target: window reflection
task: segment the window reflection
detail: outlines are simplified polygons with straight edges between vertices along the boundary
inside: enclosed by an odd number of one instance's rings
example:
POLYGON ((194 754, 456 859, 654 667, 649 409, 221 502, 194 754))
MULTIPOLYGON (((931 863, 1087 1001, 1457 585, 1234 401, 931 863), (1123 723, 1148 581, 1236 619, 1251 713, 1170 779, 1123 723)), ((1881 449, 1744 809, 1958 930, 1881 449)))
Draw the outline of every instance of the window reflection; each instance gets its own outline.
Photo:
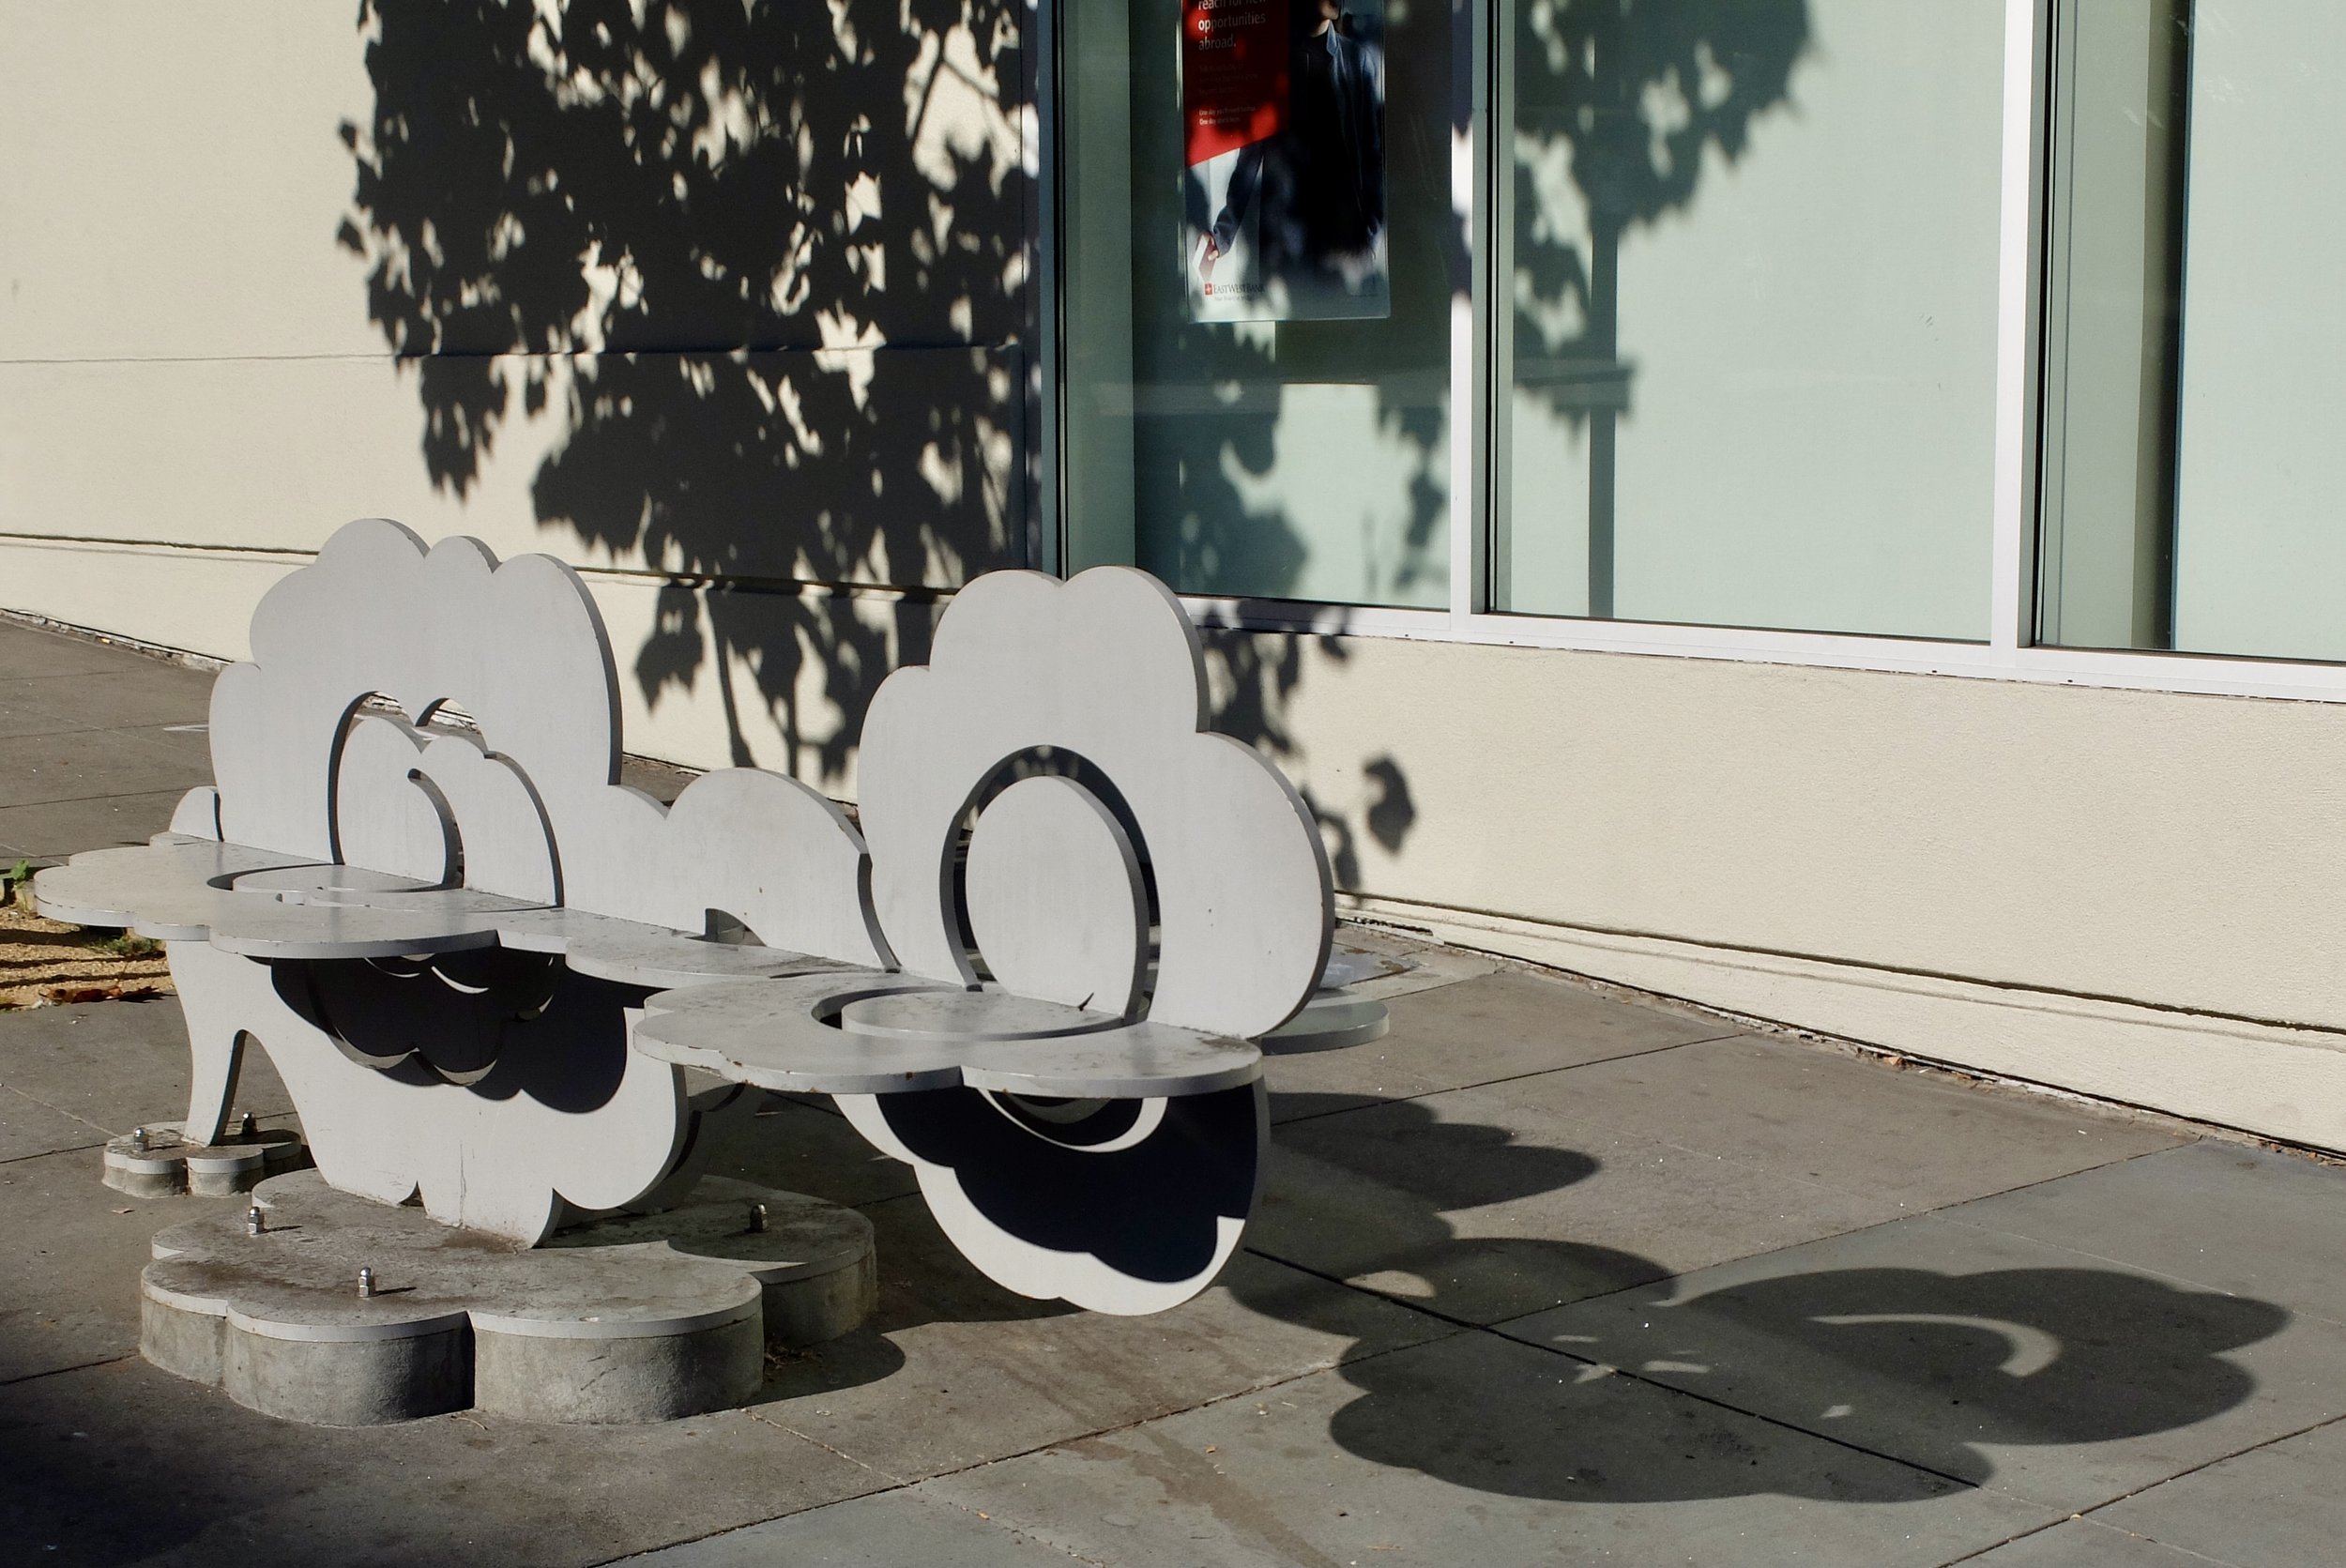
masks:
POLYGON ((1499 145, 1501 276, 1493 591, 1497 608, 1526 613, 1958 638, 1984 636, 1988 595, 2004 6, 1991 0, 1887 8, 1875 0, 1700 0, 1625 7, 1614 0, 1531 0, 1502 8, 1499 145))
POLYGON ((2045 642, 2298 659, 2346 660, 2346 531, 2337 521, 2346 464, 2336 436, 2340 409, 2337 368, 2346 352, 2338 258, 2346 246, 2346 196, 2329 173, 2329 153, 2346 135, 2338 62, 2346 55, 2346 12, 2327 0, 2067 0, 2056 10, 2039 632, 2045 642))
MULTIPOLYGON (((1186 593, 1429 608, 1447 603, 1451 506, 1449 374, 1454 297, 1464 297, 1470 274, 1450 189, 1454 99, 1450 8, 1415 0, 1322 7, 1319 0, 1270 0, 1246 9, 1305 60, 1315 40, 1332 69, 1300 84, 1358 118, 1369 98, 1358 75, 1373 60, 1382 74, 1384 117, 1372 145, 1384 185, 1355 170, 1342 243, 1303 248, 1267 302, 1220 313, 1258 319, 1206 319, 1196 243, 1223 213, 1246 221, 1319 211, 1299 179, 1234 208, 1227 185, 1243 159, 1236 149, 1206 148, 1232 167, 1191 166, 1178 49, 1184 15, 1179 0, 1145 0, 1129 8, 1070 8, 1063 100, 1068 564, 1134 560, 1186 593)), ((1365 128, 1312 139, 1282 129, 1297 160, 1367 157, 1365 128)), ((1229 282, 1238 258, 1216 256, 1212 276, 1229 282)))

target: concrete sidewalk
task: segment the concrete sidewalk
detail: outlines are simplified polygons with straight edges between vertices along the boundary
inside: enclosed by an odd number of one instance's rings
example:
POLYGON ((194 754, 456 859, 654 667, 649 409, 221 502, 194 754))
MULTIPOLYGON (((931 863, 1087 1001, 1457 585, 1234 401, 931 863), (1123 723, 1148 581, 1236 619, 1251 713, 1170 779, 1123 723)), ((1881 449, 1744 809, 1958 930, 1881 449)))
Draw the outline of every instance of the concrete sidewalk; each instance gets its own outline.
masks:
MULTIPOLYGON (((874 1154, 821 1103, 777 1099, 721 1161, 727 1172, 861 1206, 880 1231, 881 1308, 865 1331, 778 1364, 750 1408, 647 1430, 534 1427, 465 1414, 375 1431, 327 1431, 276 1423, 137 1360, 136 1277, 150 1236, 209 1200, 129 1201, 97 1181, 106 1135, 178 1110, 187 1061, 172 1003, 113 1003, 0 1015, 0 1563, 589 1564, 628 1558, 666 1568, 799 1564, 1113 1565, 1660 1563, 2278 1568, 2339 1560, 2346 1494, 2346 1172, 2156 1123, 1902 1071, 1388 936, 1416 967, 1391 981, 1394 1033, 1373 1045, 1272 1059, 1275 1153, 1255 1225, 1221 1285, 1173 1314, 1119 1320, 1012 1298, 969 1272, 934 1229, 905 1169, 874 1154)), ((179 724, 202 722, 204 677, 70 640, 0 625, 0 843, 35 855, 144 838, 206 769, 179 724)), ((290 1108, 261 1065, 246 1099, 269 1118, 290 1108)))
POLYGON ((173 808, 187 788, 210 780, 206 724, 212 675, 117 647, 0 619, 0 861, 53 859, 84 849, 141 842, 168 826, 173 808))

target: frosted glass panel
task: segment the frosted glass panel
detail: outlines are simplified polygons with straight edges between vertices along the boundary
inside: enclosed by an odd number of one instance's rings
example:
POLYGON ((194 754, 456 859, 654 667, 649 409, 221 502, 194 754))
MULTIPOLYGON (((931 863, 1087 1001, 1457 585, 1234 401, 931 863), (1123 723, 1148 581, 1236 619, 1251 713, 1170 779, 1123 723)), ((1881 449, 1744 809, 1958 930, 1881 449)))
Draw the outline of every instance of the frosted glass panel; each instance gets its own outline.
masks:
POLYGON ((2346 184, 2337 176, 2346 139, 2346 8, 2332 0, 2199 0, 2193 27, 2174 606, 2176 647, 2190 650, 2330 660, 2346 659, 2346 405, 2339 389, 2346 358, 2346 184))
POLYGON ((1500 410, 1493 588, 1498 608, 1519 612, 1969 639, 1986 636, 1989 586, 2003 36, 2003 0, 1936 0, 1925 7, 1861 0, 1690 0, 1678 6, 1510 6, 1501 30, 1500 410))

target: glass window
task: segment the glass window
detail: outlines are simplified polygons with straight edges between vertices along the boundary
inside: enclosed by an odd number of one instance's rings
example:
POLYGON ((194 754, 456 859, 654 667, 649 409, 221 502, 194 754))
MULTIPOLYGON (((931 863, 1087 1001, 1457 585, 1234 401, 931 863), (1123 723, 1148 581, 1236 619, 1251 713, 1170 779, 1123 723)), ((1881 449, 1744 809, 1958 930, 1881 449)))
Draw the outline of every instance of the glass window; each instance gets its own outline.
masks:
POLYGON ((1450 189, 1453 137, 1466 123, 1455 91, 1451 8, 1418 0, 1070 0, 1062 13, 1060 238, 1065 529, 1069 567, 1136 561, 1185 593, 1379 605, 1443 606, 1449 599, 1451 332, 1470 275, 1450 189))
POLYGON ((2091 647, 2171 647, 2175 409, 2181 255, 2180 218, 2187 103, 2186 0, 2065 0, 2056 12, 2047 275, 2039 592, 2039 640, 2091 647))
POLYGON ((2325 0, 2064 0, 2056 18, 2039 634, 2046 643, 2323 660, 2346 659, 2346 530, 2338 517, 2346 478, 2338 366, 2346 359, 2339 258, 2346 251, 2346 190, 2332 175, 2328 151, 2345 139, 2346 9, 2325 0))
POLYGON ((1499 8, 1498 201, 1492 595, 1496 609, 1540 614, 1963 639, 1984 639, 1988 622, 2005 5, 2002 1, 1714 0, 1629 6, 1611 0, 1509 0, 1499 8))

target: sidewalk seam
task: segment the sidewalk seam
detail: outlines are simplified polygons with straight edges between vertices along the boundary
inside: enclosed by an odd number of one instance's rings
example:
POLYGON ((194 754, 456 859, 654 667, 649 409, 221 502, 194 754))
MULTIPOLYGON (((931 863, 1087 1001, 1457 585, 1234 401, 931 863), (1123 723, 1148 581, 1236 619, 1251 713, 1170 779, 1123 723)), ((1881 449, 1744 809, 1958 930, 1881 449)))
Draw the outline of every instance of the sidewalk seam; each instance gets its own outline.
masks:
POLYGON ((0 1388, 9 1388, 41 1379, 140 1360, 140 1353, 134 1350, 121 1354, 80 1363, 7 1378, 0 1378, 0 1388))
MULTIPOLYGON (((119 1134, 77 1113, 52 1104, 13 1085, 0 1082, 0 1088, 99 1133, 101 1144, 119 1134)), ((91 1145, 75 1145, 74 1149, 94 1147, 91 1145)), ((0 1163, 12 1163, 12 1159, 37 1156, 19 1156, 0 1163)), ((65 1152, 69 1150, 57 1149, 47 1152, 65 1152)), ((11 1011, 33 1011, 27 1009, 11 1011)))
MULTIPOLYGON (((1256 1248, 1246 1248, 1250 1253, 1335 1285, 1456 1326, 1464 1332, 1483 1334, 1501 1344, 1545 1353, 1586 1366, 1601 1368, 1609 1374, 1668 1394, 1678 1395, 1784 1430, 1798 1433, 1844 1450, 1866 1455, 1921 1474, 1929 1475, 1965 1490, 1981 1490, 1980 1484, 1894 1454, 1890 1454, 1761 1412, 1747 1409, 1720 1398, 1658 1381, 1629 1369, 1577 1355, 1569 1351, 1501 1333, 1493 1327, 1457 1318, 1438 1310, 1377 1292, 1256 1248)), ((1338 1362, 1332 1370, 1458 1337, 1455 1334, 1411 1346, 1400 1347, 1338 1362)))
MULTIPOLYGON (((1979 1559, 2012 1543, 2042 1533, 2067 1522, 2083 1521, 2225 1568, 2247 1568, 2230 1560, 2220 1559, 2113 1524, 2104 1524, 2094 1515, 2169 1484, 2269 1447, 2346 1422, 2346 1413, 2324 1418, 2299 1428, 2253 1442, 2191 1465, 2112 1497, 1957 1559, 1946 1560, 1938 1568, 1949 1568, 1979 1559)), ((1988 1488, 2019 1500, 2029 1500, 2018 1494, 1988 1488)))
MULTIPOLYGON (((1736 1029, 1721 1035, 1671 1043, 1583 1061, 1531 1070, 1473 1082, 1428 1089, 1413 1093, 1379 1096, 1363 1104, 1341 1106, 1274 1120, 1272 1128, 1274 1141, 1279 1128, 1374 1108, 1383 1104, 1406 1103, 1441 1095, 1494 1087, 1619 1061, 1629 1060, 1750 1034, 1748 1029, 1736 1029)), ((1276 1053, 1266 1053, 1268 1058, 1276 1053)))
MULTIPOLYGON (((1953 1223, 1986 1233, 2049 1247, 2106 1265, 2172 1284, 2233 1297, 2242 1293, 2211 1282, 2092 1251, 2066 1242, 2051 1241, 1952 1214, 1950 1210, 2009 1195, 2067 1178, 2051 1177, 1932 1211, 1953 1223)), ((2148 1150, 2067 1174, 2075 1176, 2175 1152, 2207 1140, 2202 1139, 2160 1149, 2148 1150)), ((2285 1308, 2293 1315, 2346 1328, 2346 1316, 2334 1316, 2301 1306, 2285 1308)))

